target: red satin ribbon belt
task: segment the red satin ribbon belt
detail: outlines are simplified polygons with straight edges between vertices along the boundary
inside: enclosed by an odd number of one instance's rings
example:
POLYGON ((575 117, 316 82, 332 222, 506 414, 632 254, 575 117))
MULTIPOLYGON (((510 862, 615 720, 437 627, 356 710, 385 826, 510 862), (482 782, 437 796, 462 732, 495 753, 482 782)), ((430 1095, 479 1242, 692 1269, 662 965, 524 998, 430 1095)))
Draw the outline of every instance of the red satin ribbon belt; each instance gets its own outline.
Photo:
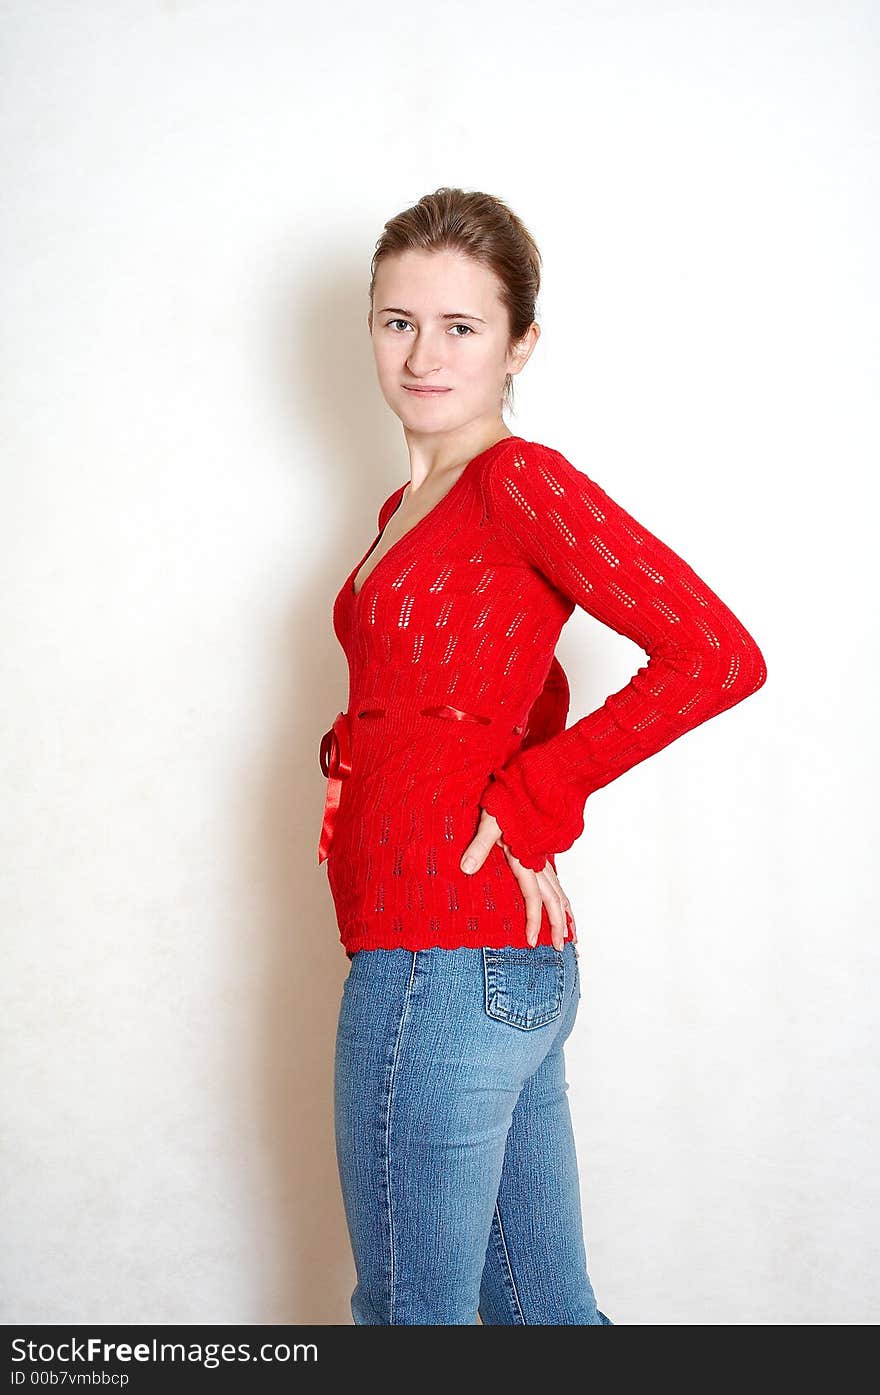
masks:
POLYGON ((319 843, 318 854, 319 866, 326 858, 330 850, 336 816, 340 801, 342 782, 351 772, 351 736, 348 714, 340 711, 330 730, 322 737, 320 749, 320 762, 322 771, 328 779, 323 822, 319 843))
MULTIPOLYGON (((335 823, 341 797, 342 781, 350 775, 352 767, 351 754, 351 727, 348 713, 339 712, 331 728, 322 737, 320 747, 320 764, 323 773, 328 779, 323 821, 318 850, 319 865, 327 858, 332 842, 335 823)), ((492 721, 491 717, 474 714, 445 704, 421 709, 421 715, 488 724, 492 721)), ((385 709, 364 709, 357 714, 360 719, 385 716, 385 709)), ((518 725, 514 730, 522 731, 518 725)))

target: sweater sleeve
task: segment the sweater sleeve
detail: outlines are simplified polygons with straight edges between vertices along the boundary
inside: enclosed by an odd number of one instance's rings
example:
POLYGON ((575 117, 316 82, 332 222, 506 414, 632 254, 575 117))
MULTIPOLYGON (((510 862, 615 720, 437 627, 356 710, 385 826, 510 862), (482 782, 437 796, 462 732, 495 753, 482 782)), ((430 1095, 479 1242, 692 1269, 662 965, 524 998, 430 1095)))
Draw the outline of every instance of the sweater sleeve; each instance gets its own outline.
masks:
POLYGON ((565 729, 570 700, 570 690, 565 672, 558 658, 554 654, 543 688, 530 709, 520 749, 526 749, 531 746, 543 742, 565 729))
POLYGON ((549 857, 569 848, 584 829, 584 806, 589 795, 692 729, 756 692, 767 678, 763 654, 739 620, 682 558, 644 527, 559 452, 533 442, 498 455, 487 469, 484 488, 488 513, 517 553, 576 605, 641 647, 649 659, 621 690, 609 696, 599 708, 547 739, 519 749, 503 768, 493 771, 480 805, 497 819, 506 846, 525 867, 542 871, 549 857))

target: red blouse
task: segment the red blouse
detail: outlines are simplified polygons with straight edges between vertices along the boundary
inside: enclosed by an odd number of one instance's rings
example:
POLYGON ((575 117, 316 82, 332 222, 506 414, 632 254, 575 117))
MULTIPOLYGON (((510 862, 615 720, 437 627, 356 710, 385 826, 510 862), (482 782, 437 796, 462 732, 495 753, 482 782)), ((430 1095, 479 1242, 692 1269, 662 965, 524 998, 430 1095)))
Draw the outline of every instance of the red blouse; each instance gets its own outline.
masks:
MULTIPOLYGON (((359 949, 527 945, 523 896, 502 848, 496 843, 477 874, 463 873, 460 858, 477 831, 481 806, 495 816, 511 853, 525 866, 539 871, 582 834, 586 798, 683 734, 755 693, 767 678, 762 652, 735 615, 684 561, 556 450, 510 435, 475 456, 439 503, 382 556, 355 595, 353 581, 401 501, 407 484, 400 485, 379 510, 377 537, 346 579, 334 603, 333 626, 349 664, 349 704, 321 741, 321 763, 328 782, 318 861, 325 860, 342 943, 349 958, 359 949), (566 729, 570 688, 554 652, 561 631, 576 605, 640 646, 649 659, 620 691, 566 729)), ((545 908, 538 943, 552 943, 545 908)))

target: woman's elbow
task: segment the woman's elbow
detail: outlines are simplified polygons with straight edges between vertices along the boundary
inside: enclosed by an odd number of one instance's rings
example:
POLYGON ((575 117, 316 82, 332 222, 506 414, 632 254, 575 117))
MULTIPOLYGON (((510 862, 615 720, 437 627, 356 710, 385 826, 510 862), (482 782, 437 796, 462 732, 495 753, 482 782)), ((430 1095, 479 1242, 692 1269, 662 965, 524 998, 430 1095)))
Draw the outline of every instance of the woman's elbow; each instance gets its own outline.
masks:
POLYGON ((714 668, 719 680, 717 694, 720 710, 731 707, 757 692, 765 683, 767 676, 766 662, 762 651, 751 635, 744 631, 742 636, 720 654, 721 662, 714 668))

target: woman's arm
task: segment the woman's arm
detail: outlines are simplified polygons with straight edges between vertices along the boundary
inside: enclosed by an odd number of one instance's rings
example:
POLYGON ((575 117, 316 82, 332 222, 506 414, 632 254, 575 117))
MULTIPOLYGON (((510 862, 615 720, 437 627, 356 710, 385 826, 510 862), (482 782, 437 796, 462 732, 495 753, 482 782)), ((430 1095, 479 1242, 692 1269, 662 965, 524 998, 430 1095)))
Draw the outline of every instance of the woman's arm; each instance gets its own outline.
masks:
POLYGON ((549 739, 565 729, 570 702, 570 690, 566 674, 558 658, 554 654, 543 688, 530 709, 520 749, 524 750, 549 739))
POLYGON ((625 687, 607 698, 603 705, 558 734, 520 751, 491 776, 480 806, 495 817, 512 855, 531 870, 542 871, 549 855, 568 849, 584 829, 583 808, 589 795, 690 730, 756 692, 767 678, 763 654, 740 621, 683 559, 636 520, 556 450, 533 442, 497 454, 487 468, 484 484, 487 509, 518 553, 573 602, 641 647, 650 658, 625 687))

